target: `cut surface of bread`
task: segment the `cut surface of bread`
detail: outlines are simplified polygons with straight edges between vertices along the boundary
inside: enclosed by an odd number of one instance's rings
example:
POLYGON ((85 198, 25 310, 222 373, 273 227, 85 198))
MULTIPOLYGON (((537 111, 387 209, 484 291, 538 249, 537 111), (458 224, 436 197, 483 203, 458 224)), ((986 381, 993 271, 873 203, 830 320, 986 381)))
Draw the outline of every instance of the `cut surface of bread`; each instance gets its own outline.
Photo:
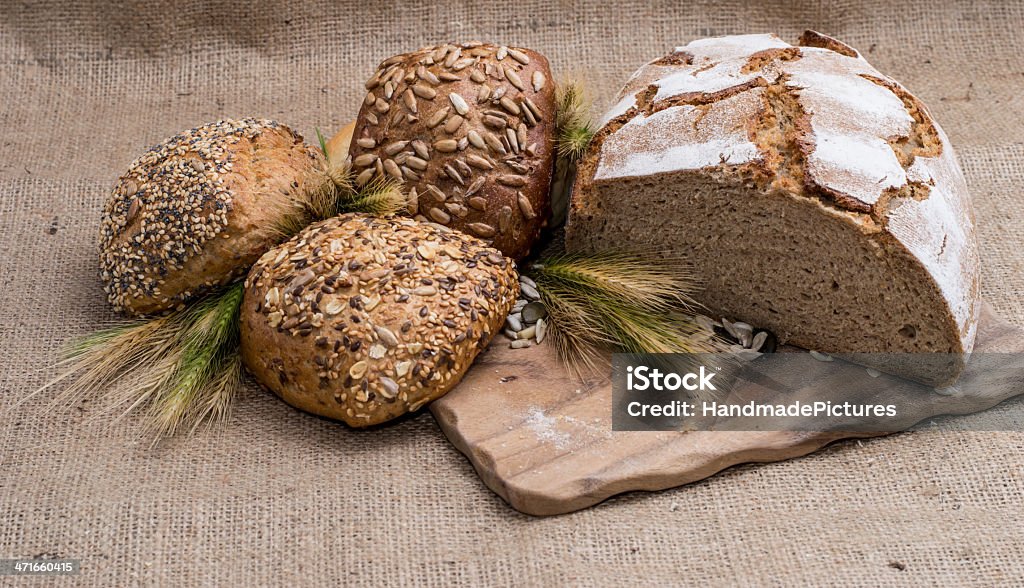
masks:
POLYGON ((916 97, 866 63, 852 48, 814 32, 800 39, 806 46, 792 46, 769 34, 699 40, 637 71, 606 118, 579 171, 567 228, 567 247, 576 250, 626 249, 636 251, 668 250, 687 255, 705 286, 697 299, 718 317, 740 320, 774 332, 781 341, 829 353, 927 354, 907 364, 906 357, 874 358, 878 368, 939 386, 954 381, 973 345, 978 307, 977 249, 965 183, 949 142, 916 97))

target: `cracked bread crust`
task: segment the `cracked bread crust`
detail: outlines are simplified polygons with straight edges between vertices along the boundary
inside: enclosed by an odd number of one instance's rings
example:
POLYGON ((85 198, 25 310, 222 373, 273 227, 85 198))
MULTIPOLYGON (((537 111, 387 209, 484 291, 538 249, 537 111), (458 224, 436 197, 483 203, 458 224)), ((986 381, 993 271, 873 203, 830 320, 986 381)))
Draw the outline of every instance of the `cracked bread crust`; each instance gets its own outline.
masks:
MULTIPOLYGON (((972 214, 963 176, 947 138, 921 103, 904 88, 874 69, 852 47, 809 30, 795 47, 772 35, 749 35, 698 40, 641 68, 632 76, 605 118, 580 168, 570 209, 566 244, 575 249, 599 248, 598 240, 617 240, 599 191, 619 187, 682 182, 694 178, 741 186, 753 195, 785 196, 856 229, 848 238, 865 239, 884 256, 903 259, 922 272, 920 278, 936 296, 941 312, 926 308, 956 339, 946 350, 959 353, 972 349, 979 301, 977 257, 972 214)), ((617 246, 638 247, 662 245, 649 229, 643 235, 628 232, 617 246)), ((871 349, 847 349, 842 351, 883 351, 886 345, 876 342, 871 349)), ((764 197, 757 205, 783 207, 764 197)), ((793 341, 801 339, 796 328, 793 341)))

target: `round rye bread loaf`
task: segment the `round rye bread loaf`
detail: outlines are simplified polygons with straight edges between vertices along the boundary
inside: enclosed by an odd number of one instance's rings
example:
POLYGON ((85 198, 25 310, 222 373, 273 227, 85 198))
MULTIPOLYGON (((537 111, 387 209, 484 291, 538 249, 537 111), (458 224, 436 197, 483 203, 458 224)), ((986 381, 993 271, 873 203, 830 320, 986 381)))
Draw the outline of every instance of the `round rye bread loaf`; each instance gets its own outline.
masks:
POLYGON ((529 252, 549 214, 556 110, 554 87, 547 60, 535 51, 476 43, 425 48, 385 59, 366 84, 367 92, 357 120, 350 151, 357 184, 363 185, 375 175, 388 175, 404 183, 409 196, 408 213, 418 219, 431 221, 475 235, 515 260, 523 259, 529 252))
POLYGON ((360 427, 381 423, 418 408, 450 391, 499 329, 518 295, 518 278, 514 263, 478 239, 439 225, 408 219, 388 219, 348 213, 308 227, 292 239, 267 252, 253 267, 246 281, 241 314, 241 341, 243 362, 259 381, 293 407, 360 427))
POLYGON ((875 69, 856 50, 836 40, 808 30, 795 46, 769 34, 700 39, 648 64, 633 75, 606 116, 581 165, 571 202, 565 242, 572 251, 617 248, 672 251, 687 255, 705 286, 696 299, 717 316, 740 320, 775 333, 781 341, 822 352, 872 354, 851 359, 879 369, 938 386, 955 381, 973 347, 980 308, 978 254, 970 197, 951 143, 923 104, 904 87, 875 69))
POLYGON ((223 120, 186 131, 153 147, 135 161, 117 183, 105 208, 101 231, 100 256, 101 276, 110 302, 120 310, 134 314, 156 313, 179 305, 191 297, 240 277, 258 257, 284 237, 275 223, 306 199, 323 164, 320 152, 306 145, 300 135, 275 121, 252 119, 223 120))

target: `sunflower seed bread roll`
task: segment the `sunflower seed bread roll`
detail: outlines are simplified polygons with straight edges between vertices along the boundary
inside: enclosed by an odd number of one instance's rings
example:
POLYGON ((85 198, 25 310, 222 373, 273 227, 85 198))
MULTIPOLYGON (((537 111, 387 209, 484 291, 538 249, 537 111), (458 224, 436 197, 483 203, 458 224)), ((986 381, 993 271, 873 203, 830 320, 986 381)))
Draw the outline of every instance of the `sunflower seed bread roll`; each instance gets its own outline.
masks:
POLYGON ((348 213, 311 226, 263 256, 252 269, 246 281, 241 313, 241 346, 244 365, 264 385, 295 408, 360 427, 374 425, 418 409, 449 391, 500 329, 518 294, 518 278, 514 263, 478 239, 439 225, 408 219, 389 219, 348 213))
POLYGON ((286 126, 273 121, 249 118, 240 120, 222 120, 183 132, 150 149, 133 163, 119 181, 105 207, 101 231, 100 273, 110 302, 120 310, 133 314, 148 314, 170 309, 197 295, 240 277, 266 250, 284 238, 276 225, 283 215, 293 213, 315 187, 316 173, 323 165, 319 151, 306 145, 301 136, 286 126))
POLYGON ((376 174, 387 175, 404 182, 409 196, 409 214, 460 230, 483 239, 514 260, 527 256, 550 212, 549 189, 552 175, 555 119, 554 85, 546 58, 528 49, 474 43, 425 48, 384 60, 366 84, 367 93, 360 109, 349 153, 359 186, 376 174))
POLYGON ((666 249, 687 255, 706 284, 697 300, 717 314, 773 331, 782 342, 829 353, 917 354, 908 368, 899 357, 876 367, 934 385, 948 385, 963 369, 963 354, 972 351, 980 306, 978 256, 970 197, 951 144, 923 104, 901 85, 874 69, 857 51, 839 41, 808 30, 795 47, 773 35, 747 35, 697 40, 636 71, 607 115, 580 168, 572 199, 566 238, 572 250, 599 250, 605 248, 666 249))

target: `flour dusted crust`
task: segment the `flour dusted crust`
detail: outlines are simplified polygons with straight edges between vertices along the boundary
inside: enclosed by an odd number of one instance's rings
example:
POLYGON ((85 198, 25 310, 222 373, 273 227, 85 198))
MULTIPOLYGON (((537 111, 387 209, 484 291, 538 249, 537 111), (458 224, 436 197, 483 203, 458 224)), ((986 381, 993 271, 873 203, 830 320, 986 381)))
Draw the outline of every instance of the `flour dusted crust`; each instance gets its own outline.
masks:
POLYGON ((787 194, 857 227, 860 234, 889 256, 908 256, 921 266, 938 289, 960 345, 951 351, 968 352, 973 346, 979 305, 978 262, 971 209, 965 182, 949 140, 921 103, 901 85, 877 71, 851 47, 809 30, 795 47, 771 34, 699 39, 643 67, 632 76, 607 114, 581 170, 574 193, 567 232, 569 246, 593 248, 592 238, 606 222, 594 195, 600 187, 669 175, 729 176, 765 194, 787 194))
POLYGON ((359 427, 381 423, 418 408, 451 390, 501 327, 519 292, 515 264, 478 239, 443 226, 406 219, 387 219, 348 213, 308 227, 291 240, 265 253, 248 275, 241 311, 241 345, 244 364, 260 382, 297 408, 359 427))
POLYGON ((385 59, 366 83, 367 92, 357 120, 350 153, 358 184, 362 185, 378 174, 403 182, 409 197, 408 214, 458 229, 483 239, 515 260, 527 256, 550 212, 549 189, 552 175, 555 119, 554 84, 546 58, 529 49, 472 42, 429 47, 385 59))

